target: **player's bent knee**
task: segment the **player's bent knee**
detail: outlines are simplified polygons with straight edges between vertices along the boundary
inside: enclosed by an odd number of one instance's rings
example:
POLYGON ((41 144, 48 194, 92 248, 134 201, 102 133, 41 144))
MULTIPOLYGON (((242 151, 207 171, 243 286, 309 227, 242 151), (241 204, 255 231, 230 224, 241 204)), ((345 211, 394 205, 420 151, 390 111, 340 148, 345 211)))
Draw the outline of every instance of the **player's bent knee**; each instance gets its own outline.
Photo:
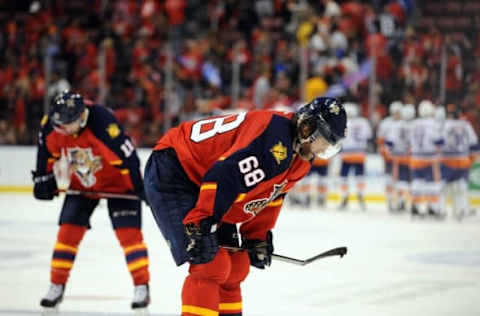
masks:
POLYGON ((216 256, 212 261, 205 264, 191 264, 189 271, 191 277, 198 279, 207 279, 215 282, 221 284, 225 282, 228 278, 230 274, 231 270, 231 261, 227 251, 220 248, 216 256))
POLYGON ((88 227, 70 224, 61 224, 58 233, 58 237, 57 237, 59 241, 68 245, 73 245, 75 246, 79 244, 83 237, 88 227))
POLYGON ((231 265, 232 265, 230 274, 226 282, 226 283, 230 284, 234 284, 239 283, 245 280, 249 273, 250 269, 250 263, 248 253, 249 252, 243 251, 239 252, 231 253, 231 265))

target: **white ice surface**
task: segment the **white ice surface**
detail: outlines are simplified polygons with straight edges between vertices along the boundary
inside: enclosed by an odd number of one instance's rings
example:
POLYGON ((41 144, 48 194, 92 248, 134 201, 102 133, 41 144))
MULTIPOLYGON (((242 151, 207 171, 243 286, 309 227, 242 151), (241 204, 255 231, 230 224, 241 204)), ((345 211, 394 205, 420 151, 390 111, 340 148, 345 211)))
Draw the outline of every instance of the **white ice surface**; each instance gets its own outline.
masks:
MULTIPOLYGON (((303 267, 275 261, 271 267, 264 271, 253 269, 243 286, 244 316, 320 315, 383 316, 471 316, 480 315, 480 217, 471 217, 460 223, 449 217, 444 222, 424 221, 412 221, 408 215, 390 216, 380 204, 371 204, 367 212, 359 211, 353 203, 347 212, 336 211, 333 206, 326 211, 285 208, 281 214, 274 232, 275 253, 303 259, 337 246, 348 246, 349 253, 342 259, 336 257, 324 259, 303 267)), ((46 293, 49 282, 49 266, 57 231, 57 222, 62 199, 51 202, 36 201, 28 194, 0 194, 0 315, 39 315, 39 300, 46 293)), ((132 315, 129 307, 133 294, 133 288, 122 251, 111 228, 105 204, 97 208, 91 220, 93 228, 87 233, 82 243, 68 284, 65 298, 59 315, 132 315)), ((149 249, 150 261, 152 303, 149 308, 152 315, 172 316, 180 314, 180 294, 187 267, 176 267, 148 209, 144 208, 144 236, 149 249)))

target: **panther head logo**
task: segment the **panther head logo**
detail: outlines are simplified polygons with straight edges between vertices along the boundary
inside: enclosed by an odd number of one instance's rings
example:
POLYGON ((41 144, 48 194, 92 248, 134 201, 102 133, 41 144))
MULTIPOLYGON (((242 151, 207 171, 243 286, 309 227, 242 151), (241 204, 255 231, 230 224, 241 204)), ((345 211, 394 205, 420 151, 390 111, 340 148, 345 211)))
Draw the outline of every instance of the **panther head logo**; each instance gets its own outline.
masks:
POLYGON ((101 157, 93 155, 91 148, 82 148, 76 147, 74 148, 68 148, 68 160, 72 171, 77 177, 80 181, 85 187, 92 187, 96 183, 96 179, 95 174, 98 170, 102 169, 101 157))

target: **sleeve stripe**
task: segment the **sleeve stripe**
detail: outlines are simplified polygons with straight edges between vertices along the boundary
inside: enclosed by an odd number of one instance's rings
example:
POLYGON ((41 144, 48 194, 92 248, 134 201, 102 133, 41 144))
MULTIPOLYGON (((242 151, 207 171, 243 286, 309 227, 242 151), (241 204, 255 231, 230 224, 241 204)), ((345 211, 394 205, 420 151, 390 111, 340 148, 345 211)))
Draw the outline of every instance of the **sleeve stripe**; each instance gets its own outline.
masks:
POLYGON ((240 202, 243 200, 244 200, 244 199, 246 195, 245 193, 241 193, 241 195, 240 193, 235 201, 235 203, 240 202))
POLYGON ((270 207, 281 206, 283 203, 283 198, 282 198, 275 200, 269 203, 268 206, 270 207))
POLYGON ((120 170, 120 173, 123 175, 131 173, 130 172, 130 170, 128 169, 124 169, 120 170))
POLYGON ((115 160, 108 162, 112 165, 120 165, 122 164, 122 160, 115 160))
POLYGON ((201 185, 200 190, 200 191, 207 190, 217 190, 217 184, 215 183, 205 183, 201 185))

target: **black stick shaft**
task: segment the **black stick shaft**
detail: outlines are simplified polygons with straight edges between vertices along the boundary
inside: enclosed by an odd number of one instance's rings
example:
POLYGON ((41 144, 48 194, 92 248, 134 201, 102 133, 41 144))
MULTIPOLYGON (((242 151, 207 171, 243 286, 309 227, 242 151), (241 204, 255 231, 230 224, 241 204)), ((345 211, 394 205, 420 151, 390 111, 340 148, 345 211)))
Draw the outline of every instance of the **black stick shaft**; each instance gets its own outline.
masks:
POLYGON ((122 199, 139 200, 139 197, 135 195, 131 194, 122 194, 118 193, 102 192, 87 191, 73 190, 59 190, 59 192, 63 192, 67 194, 74 195, 95 195, 101 198, 118 198, 122 199))
MULTIPOLYGON (((311 263, 320 259, 332 256, 337 256, 343 257, 347 252, 347 247, 339 247, 327 251, 312 257, 305 260, 290 257, 282 255, 276 254, 272 254, 272 259, 285 262, 303 266, 311 263)), ((237 247, 231 247, 223 246, 221 247, 229 250, 238 251, 246 250, 248 249, 237 247)))

